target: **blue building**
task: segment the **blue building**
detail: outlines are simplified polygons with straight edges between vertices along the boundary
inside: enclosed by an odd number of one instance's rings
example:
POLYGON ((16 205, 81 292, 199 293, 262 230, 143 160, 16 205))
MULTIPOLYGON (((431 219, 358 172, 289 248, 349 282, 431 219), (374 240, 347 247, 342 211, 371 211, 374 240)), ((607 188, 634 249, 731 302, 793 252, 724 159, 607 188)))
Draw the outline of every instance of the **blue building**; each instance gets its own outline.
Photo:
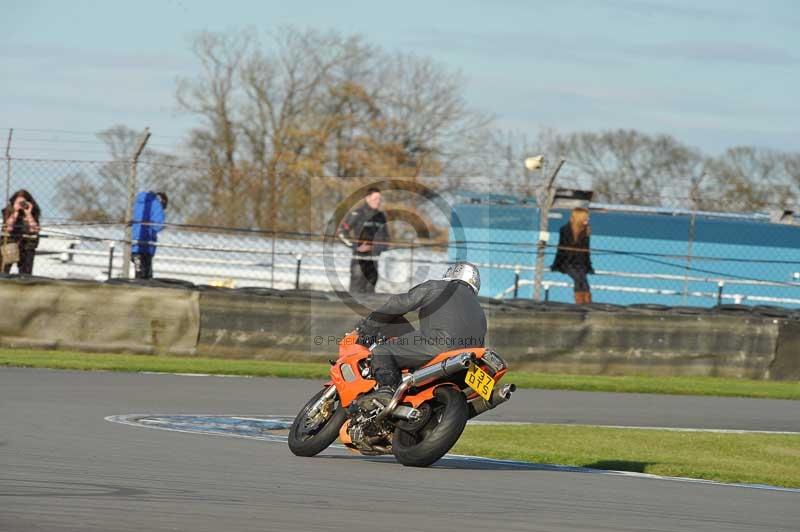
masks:
MULTIPOLYGON (((624 305, 642 303, 670 305, 713 306, 722 293, 721 302, 763 305, 800 306, 800 227, 791 215, 778 224, 767 215, 707 213, 658 208, 605 205, 590 203, 592 260, 597 275, 590 276, 594 301, 624 305)), ((480 264, 483 277, 482 296, 511 298, 517 284, 517 297, 532 298, 537 242, 540 237, 539 210, 532 201, 499 195, 466 195, 452 209, 450 259, 460 258, 480 264)), ((571 280, 565 275, 549 271, 558 241, 558 230, 569 219, 570 209, 557 207, 551 211, 542 237, 547 239, 544 284, 550 301, 572 302, 571 280)))

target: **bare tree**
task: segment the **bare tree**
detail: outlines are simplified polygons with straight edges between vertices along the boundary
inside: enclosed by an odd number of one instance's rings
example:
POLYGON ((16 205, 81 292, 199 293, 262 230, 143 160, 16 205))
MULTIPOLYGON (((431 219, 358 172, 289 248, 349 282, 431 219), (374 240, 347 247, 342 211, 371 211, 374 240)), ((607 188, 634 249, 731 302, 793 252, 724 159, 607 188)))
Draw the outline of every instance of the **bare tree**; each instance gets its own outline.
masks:
MULTIPOLYGON (((96 172, 88 174, 84 171, 68 175, 61 179, 57 185, 55 202, 71 219, 85 221, 123 222, 127 203, 127 184, 131 159, 142 134, 123 125, 116 125, 97 134, 98 139, 102 141, 108 149, 111 160, 95 166, 96 172)), ((175 156, 151 149, 145 149, 140 159, 138 178, 139 188, 170 192, 176 186, 181 185, 174 177, 173 167, 177 160, 175 156)), ((179 215, 181 211, 181 200, 171 206, 171 212, 179 215)))
POLYGON ((668 135, 649 135, 633 130, 614 130, 597 133, 583 132, 558 136, 553 149, 567 158, 569 162, 568 172, 576 172, 590 178, 597 200, 623 204, 689 206, 687 191, 692 181, 702 175, 703 157, 698 151, 684 145, 668 135))
POLYGON ((569 161, 559 176, 558 185, 592 188, 595 192, 595 200, 620 204, 665 206, 698 210, 752 212, 796 205, 800 194, 800 155, 748 147, 735 147, 716 157, 706 157, 699 150, 685 145, 667 135, 651 135, 631 130, 561 134, 553 130, 545 130, 533 141, 519 134, 495 133, 487 161, 490 171, 508 192, 530 195, 529 190, 535 189, 541 177, 526 175, 521 164, 527 155, 542 154, 551 159, 563 156, 569 161))
POLYGON ((728 150, 720 156, 710 160, 707 165, 708 181, 704 187, 702 206, 708 210, 716 210, 746 212, 761 211, 795 205, 797 201, 798 171, 800 164, 798 155, 748 147, 736 147, 728 150))
POLYGON ((241 91, 239 84, 239 70, 252 44, 252 32, 222 34, 202 33, 193 40, 193 51, 201 66, 201 74, 194 80, 182 80, 178 82, 177 98, 179 107, 203 118, 203 124, 190 132, 189 145, 193 158, 208 167, 204 173, 197 174, 191 221, 235 225, 244 210, 240 208, 241 197, 245 197, 241 184, 243 172, 238 166, 239 133, 237 99, 241 91))
MULTIPOLYGON (((492 177, 484 180, 488 191, 499 191, 520 197, 533 198, 543 185, 549 170, 563 155, 563 136, 551 128, 544 128, 534 136, 511 131, 493 130, 485 138, 481 152, 483 157, 478 175, 492 177), (542 155, 544 159, 541 169, 527 170, 524 164, 526 158, 542 155)), ((591 186, 591 178, 574 168, 561 170, 556 186, 575 188, 587 188, 591 186)))
POLYGON ((263 47, 255 34, 201 34, 194 40, 194 51, 204 69, 200 75, 180 82, 177 99, 182 110, 201 116, 204 124, 191 132, 192 155, 208 164, 207 175, 196 176, 207 183, 196 188, 209 196, 193 203, 199 207, 191 219, 227 225, 253 225, 263 228, 317 228, 350 187, 341 180, 365 177, 409 177, 446 174, 464 154, 465 138, 489 120, 469 109, 462 96, 462 77, 427 59, 406 55, 391 55, 355 36, 344 36, 335 32, 301 31, 289 27, 269 36, 269 47, 263 47))

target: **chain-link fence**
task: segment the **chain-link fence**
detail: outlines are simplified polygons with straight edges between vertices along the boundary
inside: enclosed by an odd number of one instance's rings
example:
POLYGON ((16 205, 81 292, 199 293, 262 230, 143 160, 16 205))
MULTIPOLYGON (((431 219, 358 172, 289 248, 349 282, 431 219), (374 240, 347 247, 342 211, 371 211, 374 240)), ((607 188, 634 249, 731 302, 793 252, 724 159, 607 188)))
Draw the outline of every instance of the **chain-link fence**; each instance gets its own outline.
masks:
MULTIPOLYGON (((767 216, 671 211, 591 204, 591 258, 594 274, 589 276, 595 302, 619 304, 658 304, 674 306, 710 306, 715 304, 800 305, 800 226, 771 221, 767 216)), ((498 213, 491 225, 496 227, 501 219, 512 220, 517 229, 506 229, 503 246, 489 237, 497 230, 469 231, 470 260, 499 263, 486 286, 487 294, 496 297, 532 297, 536 269, 535 260, 537 247, 532 241, 539 238, 538 208, 503 206, 494 210, 514 214, 506 218, 498 213)), ((549 213, 549 222, 542 235, 548 242, 544 250, 545 270, 542 281, 542 298, 569 302, 572 298, 573 281, 567 274, 548 271, 556 255, 560 228, 569 223, 570 210, 555 209, 549 213)))
MULTIPOLYGON (((500 298, 533 298, 538 250, 544 255, 540 296, 551 301, 572 301, 572 280, 564 274, 548 271, 557 247, 559 229, 570 217, 569 207, 556 202, 543 228, 536 198, 522 196, 528 188, 509 195, 491 178, 449 179, 442 178, 392 179, 280 176, 280 169, 190 165, 144 157, 136 167, 136 190, 167 191, 170 200, 165 230, 160 233, 153 268, 156 276, 201 284, 325 290, 347 290, 352 250, 335 238, 339 221, 363 198, 365 187, 376 186, 382 190, 392 235, 390 249, 380 256, 378 292, 400 292, 428 278, 440 276, 449 261, 467 259, 482 267, 484 296, 500 298)), ((800 227, 791 213, 738 215, 627 206, 591 204, 591 259, 595 272, 590 278, 595 302, 618 304, 650 304, 706 306, 722 303, 800 306, 800 227)), ((41 231, 33 275, 61 278, 109 279, 122 274, 131 161, 83 161, 5 157, 2 161, 6 196, 26 188, 41 206, 41 231)))

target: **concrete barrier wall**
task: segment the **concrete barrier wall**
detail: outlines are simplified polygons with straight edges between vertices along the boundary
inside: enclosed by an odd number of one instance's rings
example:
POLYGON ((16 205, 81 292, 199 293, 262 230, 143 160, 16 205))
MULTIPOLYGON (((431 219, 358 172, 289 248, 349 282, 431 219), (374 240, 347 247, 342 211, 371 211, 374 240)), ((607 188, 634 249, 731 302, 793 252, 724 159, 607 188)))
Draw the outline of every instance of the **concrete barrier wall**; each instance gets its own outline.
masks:
POLYGON ((8 347, 22 347, 90 351, 121 351, 137 353, 164 353, 184 355, 195 354, 199 332, 199 293, 191 290, 159 287, 144 287, 85 282, 69 282, 30 278, 26 279, 3 280, 0 284, 0 345, 8 347))
MULTIPOLYGON (((0 281, 0 299, 16 311, 0 316, 0 344, 8 346, 204 355, 216 357, 322 361, 337 357, 337 340, 362 317, 335 294, 301 291, 202 289, 171 287, 156 282, 147 287, 37 280, 22 281, 0 281)), ((701 375, 800 380, 800 319, 788 310, 723 307, 715 311, 638 307, 539 305, 526 301, 503 303, 484 299, 489 325, 487 344, 497 349, 516 368, 551 372, 599 374, 701 375)), ((386 296, 376 296, 372 304, 377 305, 386 296)))
POLYGON ((779 327, 769 319, 744 319, 738 316, 711 315, 699 316, 663 315, 624 311, 609 313, 600 311, 576 312, 528 312, 522 311, 501 313, 492 316, 495 341, 507 358, 521 368, 552 372, 602 374, 703 375, 765 378, 774 357, 779 334, 779 327))

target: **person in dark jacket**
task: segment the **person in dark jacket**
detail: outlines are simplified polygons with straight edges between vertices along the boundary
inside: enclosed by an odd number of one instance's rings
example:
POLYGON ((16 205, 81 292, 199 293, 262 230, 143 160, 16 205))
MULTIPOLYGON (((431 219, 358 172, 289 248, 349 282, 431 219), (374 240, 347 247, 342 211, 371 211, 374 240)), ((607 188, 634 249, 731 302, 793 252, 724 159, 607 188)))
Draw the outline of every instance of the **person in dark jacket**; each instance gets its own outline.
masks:
MULTIPOLYGON (((2 229, 3 235, 0 243, 17 243, 19 247, 18 273, 32 275, 35 252, 39 242, 39 229, 40 208, 30 193, 26 189, 21 189, 12 194, 7 205, 2 211, 3 225, 2 229)), ((2 264, 2 270, 5 274, 10 272, 13 263, 2 264)))
POLYGON ((443 351, 483 346, 487 329, 486 317, 477 297, 480 287, 480 276, 477 267, 467 262, 459 262, 448 268, 442 280, 429 280, 414 287, 407 293, 392 296, 385 304, 371 314, 356 327, 359 333, 367 336, 375 334, 385 325, 411 311, 418 310, 420 330, 409 332, 376 347, 373 353, 372 369, 378 387, 374 394, 380 399, 390 399, 401 380, 401 369, 418 369, 443 351))
POLYGON ((131 259, 134 265, 136 279, 149 279, 153 277, 152 263, 155 252, 158 233, 162 230, 165 219, 165 213, 168 203, 167 195, 162 192, 143 191, 138 193, 134 205, 132 229, 132 238, 134 242, 131 249, 131 259))
POLYGON ((378 280, 378 256, 387 249, 390 237, 388 231, 386 214, 380 210, 382 199, 380 190, 376 188, 369 188, 365 193, 364 203, 349 213, 341 223, 338 234, 341 241, 353 249, 353 257, 351 261, 350 292, 369 293, 374 293, 376 284, 378 280))
POLYGON ((589 223, 589 209, 579 207, 572 210, 569 222, 560 228, 558 248, 551 270, 567 274, 573 281, 575 304, 586 304, 591 303, 591 293, 587 275, 595 273, 591 263, 590 248, 590 239, 591 229, 589 223))

